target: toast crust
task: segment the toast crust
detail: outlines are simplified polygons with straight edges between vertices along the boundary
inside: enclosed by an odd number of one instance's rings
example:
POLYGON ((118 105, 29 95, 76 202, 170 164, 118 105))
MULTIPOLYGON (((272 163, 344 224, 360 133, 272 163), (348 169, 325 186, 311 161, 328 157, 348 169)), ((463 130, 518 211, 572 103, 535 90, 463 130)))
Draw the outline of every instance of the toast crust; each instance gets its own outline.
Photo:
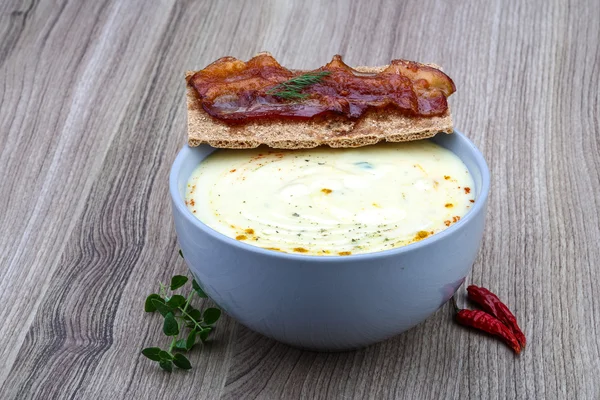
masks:
MULTIPOLYGON (((239 126, 229 125, 210 116, 202 109, 196 90, 187 82, 188 138, 188 144, 193 147, 205 143, 216 148, 229 148, 234 149, 255 148, 263 144, 272 148, 291 149, 313 148, 322 145, 333 147, 358 147, 375 144, 381 141, 398 142, 426 139, 441 132, 450 134, 454 131, 449 105, 445 115, 430 117, 405 116, 393 109, 376 109, 367 111, 361 118, 354 120, 341 116, 318 117, 308 120, 273 119, 269 120, 251 121, 239 126)), ((367 73, 375 73, 383 71, 387 66, 380 67, 356 67, 355 70, 367 73)), ((190 71, 186 73, 186 80, 196 71, 190 71)), ((438 65, 426 64, 435 68, 441 69, 438 65)))

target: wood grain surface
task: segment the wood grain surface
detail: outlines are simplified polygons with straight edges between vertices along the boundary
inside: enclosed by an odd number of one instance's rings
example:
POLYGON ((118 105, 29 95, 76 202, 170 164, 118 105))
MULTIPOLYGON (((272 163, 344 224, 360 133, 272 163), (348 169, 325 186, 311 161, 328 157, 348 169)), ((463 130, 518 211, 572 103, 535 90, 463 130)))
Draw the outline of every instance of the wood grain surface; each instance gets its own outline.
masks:
POLYGON ((434 1, 215 1, 135 0, 121 1, 7 0, 0 2, 0 240, 0 399, 219 399, 274 398, 361 399, 600 399, 600 3, 596 0, 504 2, 434 1), (450 308, 443 308, 419 326, 388 341, 355 352, 315 353, 293 349, 252 332, 227 317, 219 322, 212 344, 191 354, 194 370, 167 374, 139 354, 140 348, 165 342, 158 320, 143 312, 143 301, 159 281, 187 269, 178 256, 167 185, 168 171, 178 149, 184 145, 186 120, 183 71, 200 68, 224 54, 246 59, 261 50, 269 50, 286 66, 315 69, 340 52, 350 65, 381 65, 396 57, 440 64, 454 78, 458 91, 451 99, 456 127, 467 134, 485 154, 493 178, 484 242, 469 281, 492 288, 516 312, 528 337, 528 348, 517 358, 498 341, 452 324, 450 308))

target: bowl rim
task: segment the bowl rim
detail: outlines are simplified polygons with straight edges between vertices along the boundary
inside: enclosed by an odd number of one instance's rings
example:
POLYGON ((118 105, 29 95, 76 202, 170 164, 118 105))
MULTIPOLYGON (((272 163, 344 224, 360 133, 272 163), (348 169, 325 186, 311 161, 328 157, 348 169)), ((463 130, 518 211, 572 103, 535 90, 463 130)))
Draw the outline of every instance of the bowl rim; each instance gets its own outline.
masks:
POLYGON ((207 225, 194 216, 187 208, 179 193, 178 180, 179 171, 184 161, 194 150, 187 144, 179 151, 171 168, 169 176, 169 188, 173 206, 177 208, 181 215, 190 223, 208 235, 226 245, 233 246, 240 250, 259 254, 266 257, 283 260, 287 260, 326 263, 345 263, 351 261, 363 261, 374 260, 416 251, 424 247, 430 246, 459 230, 477 216, 486 203, 490 187, 490 179, 489 168, 481 151, 461 132, 454 130, 452 135, 456 135, 467 144, 474 156, 475 164, 480 168, 482 179, 482 186, 473 208, 460 220, 446 229, 417 242, 395 248, 365 253, 353 254, 345 256, 335 255, 308 255, 288 253, 269 250, 233 239, 207 225))

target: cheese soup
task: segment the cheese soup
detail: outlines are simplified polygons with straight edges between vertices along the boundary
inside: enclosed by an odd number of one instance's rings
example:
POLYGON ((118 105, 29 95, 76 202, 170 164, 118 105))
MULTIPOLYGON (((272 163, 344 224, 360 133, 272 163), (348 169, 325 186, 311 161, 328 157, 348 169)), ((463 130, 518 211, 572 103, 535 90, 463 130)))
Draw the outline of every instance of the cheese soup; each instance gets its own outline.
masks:
POLYGON ((473 180, 463 162, 450 151, 427 140, 402 143, 382 143, 367 147, 336 149, 325 147, 302 150, 281 150, 266 148, 246 150, 217 150, 200 163, 189 179, 186 194, 186 206, 198 219, 215 230, 237 240, 267 249, 297 254, 337 256, 381 251, 406 245, 426 238, 447 228, 466 214, 474 202, 473 180))

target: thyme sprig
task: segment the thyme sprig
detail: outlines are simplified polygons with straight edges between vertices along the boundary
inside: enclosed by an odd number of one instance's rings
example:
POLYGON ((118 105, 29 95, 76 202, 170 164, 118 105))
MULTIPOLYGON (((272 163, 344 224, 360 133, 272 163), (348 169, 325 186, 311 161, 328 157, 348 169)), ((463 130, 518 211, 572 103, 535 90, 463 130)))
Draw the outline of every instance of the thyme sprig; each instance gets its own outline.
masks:
POLYGON ((303 89, 319 82, 326 76, 332 73, 328 71, 319 71, 317 72, 309 72, 290 79, 277 85, 266 91, 266 94, 275 96, 287 100, 301 100, 306 98, 310 95, 302 92, 303 89))
MULTIPOLYGON (((171 337, 171 342, 167 350, 156 347, 143 348, 142 354, 151 360, 157 362, 162 369, 171 372, 174 364, 178 368, 187 370, 192 368, 190 361, 181 353, 191 350, 199 341, 205 343, 213 329, 213 326, 221 316, 221 310, 217 308, 207 308, 202 312, 190 305, 194 295, 203 298, 208 297, 196 281, 192 279, 192 288, 187 297, 172 293, 169 297, 168 292, 172 292, 181 288, 189 281, 188 277, 180 275, 174 275, 168 286, 160 283, 159 293, 150 294, 146 299, 144 308, 146 312, 152 313, 158 311, 164 319, 163 324, 163 332, 166 336, 171 337), (186 328, 190 331, 184 332, 186 328)), ((181 258, 184 255, 180 252, 181 258)))

